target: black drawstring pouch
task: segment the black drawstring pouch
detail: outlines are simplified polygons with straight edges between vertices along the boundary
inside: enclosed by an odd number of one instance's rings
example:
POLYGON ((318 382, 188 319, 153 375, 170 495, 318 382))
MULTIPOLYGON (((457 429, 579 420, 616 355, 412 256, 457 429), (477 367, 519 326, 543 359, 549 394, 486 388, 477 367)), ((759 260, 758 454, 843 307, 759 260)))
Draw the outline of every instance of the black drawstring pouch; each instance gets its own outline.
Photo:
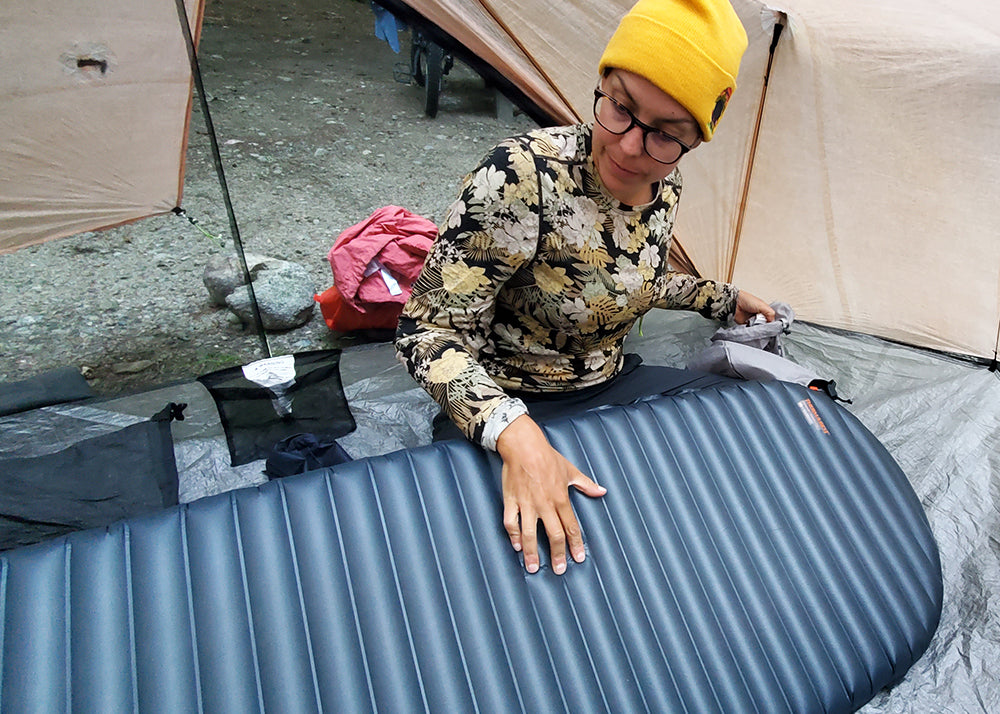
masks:
POLYGON ((184 404, 171 403, 147 420, 101 410, 99 401, 86 404, 27 411, 4 420, 4 428, 36 434, 39 441, 0 455, 0 550, 31 544, 77 530, 107 526, 115 522, 178 504, 178 477, 170 425, 173 420, 183 420, 184 404))
POLYGON ((351 461, 352 459, 343 447, 335 441, 324 441, 311 434, 296 434, 277 443, 268 456, 265 465, 265 473, 271 480, 351 461))
POLYGON ((200 376, 197 380, 206 387, 215 401, 224 430, 233 466, 268 458, 277 443, 298 434, 309 433, 324 441, 332 441, 353 431, 357 427, 345 396, 339 370, 340 350, 321 350, 270 358, 239 367, 228 368, 200 376))

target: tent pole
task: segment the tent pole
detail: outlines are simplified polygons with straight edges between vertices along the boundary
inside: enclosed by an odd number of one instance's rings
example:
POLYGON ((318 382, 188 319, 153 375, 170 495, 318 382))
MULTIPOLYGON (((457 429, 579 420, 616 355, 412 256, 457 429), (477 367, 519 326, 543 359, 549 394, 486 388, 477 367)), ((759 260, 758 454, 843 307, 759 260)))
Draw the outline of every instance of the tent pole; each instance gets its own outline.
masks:
POLYGON ((501 19, 491 6, 488 0, 480 0, 480 4, 486 13, 492 18, 524 55, 565 105, 579 121, 583 118, 578 115, 572 104, 557 85, 535 59, 506 23, 501 19))
POLYGON ((751 179, 755 158, 765 103, 774 56, 779 39, 787 21, 787 16, 782 12, 778 12, 770 46, 767 64, 763 79, 762 89, 753 131, 747 167, 743 183, 729 265, 726 280, 732 283, 735 272, 736 263, 746 210, 751 179))
POLYGON ((184 0, 176 0, 176 4, 193 76, 210 141, 213 160, 220 184, 234 243, 248 291, 256 329, 264 356, 268 358, 272 357, 263 323, 246 259, 239 230, 227 185, 217 138, 211 117, 186 9, 184 0))
POLYGON ((687 273, 699 279, 703 277, 687 253, 675 232, 668 251, 668 260, 671 267, 676 270, 687 273))
POLYGON ((989 368, 990 372, 996 372, 1000 371, 1000 362, 997 361, 1000 359, 1000 323, 998 323, 997 337, 994 350, 994 356, 989 368))

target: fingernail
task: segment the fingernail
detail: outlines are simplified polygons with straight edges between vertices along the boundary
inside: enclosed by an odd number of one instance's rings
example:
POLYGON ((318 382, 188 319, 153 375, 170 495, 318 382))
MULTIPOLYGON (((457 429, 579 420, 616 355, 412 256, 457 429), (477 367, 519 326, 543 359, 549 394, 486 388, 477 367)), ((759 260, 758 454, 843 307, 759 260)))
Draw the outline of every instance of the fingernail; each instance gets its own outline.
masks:
POLYGON ((539 564, 536 562, 526 562, 526 568, 529 573, 533 573, 537 572, 539 568, 539 564))
POLYGON ((581 550, 578 552, 572 553, 572 556, 575 562, 580 563, 584 562, 586 557, 585 550, 581 550))
POLYGON ((553 568, 554 572, 558 575, 560 575, 564 573, 566 569, 566 562, 558 562, 553 564, 553 568))

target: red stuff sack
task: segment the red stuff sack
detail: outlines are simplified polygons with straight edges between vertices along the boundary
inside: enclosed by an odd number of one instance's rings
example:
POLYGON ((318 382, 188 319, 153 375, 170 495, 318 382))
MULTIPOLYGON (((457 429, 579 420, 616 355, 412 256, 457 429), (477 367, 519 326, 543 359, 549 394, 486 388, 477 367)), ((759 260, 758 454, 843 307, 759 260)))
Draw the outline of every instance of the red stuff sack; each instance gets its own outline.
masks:
POLYGON ((334 286, 315 298, 320 304, 324 318, 331 330, 346 332, 365 329, 394 329, 403 307, 422 268, 424 260, 437 234, 437 228, 432 222, 398 206, 388 206, 379 209, 366 219, 342 232, 327 255, 333 272, 334 286))
POLYGON ((356 309, 345 301, 335 285, 313 298, 319 303, 322 315, 329 329, 339 332, 349 332, 365 329, 395 329, 403 304, 394 302, 371 305, 363 312, 356 309))

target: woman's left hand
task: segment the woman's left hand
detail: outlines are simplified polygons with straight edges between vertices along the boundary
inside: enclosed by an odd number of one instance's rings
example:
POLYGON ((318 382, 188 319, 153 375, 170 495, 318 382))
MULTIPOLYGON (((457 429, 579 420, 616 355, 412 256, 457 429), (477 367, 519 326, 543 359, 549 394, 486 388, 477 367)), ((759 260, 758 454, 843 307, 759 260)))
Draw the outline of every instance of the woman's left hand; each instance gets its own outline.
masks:
POLYGON ((753 317, 758 314, 764 315, 768 323, 775 319, 775 311, 770 305, 761 299, 743 290, 739 290, 737 297, 736 307, 734 315, 734 320, 740 324, 745 324, 753 317))

